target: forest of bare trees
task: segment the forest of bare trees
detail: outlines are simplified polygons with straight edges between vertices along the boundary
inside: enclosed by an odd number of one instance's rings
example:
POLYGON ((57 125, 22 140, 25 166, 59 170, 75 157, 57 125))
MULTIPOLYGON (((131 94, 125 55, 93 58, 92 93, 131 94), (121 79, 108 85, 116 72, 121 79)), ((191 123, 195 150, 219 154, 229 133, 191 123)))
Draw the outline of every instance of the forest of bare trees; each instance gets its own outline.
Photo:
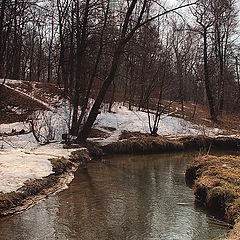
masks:
POLYGON ((164 108, 162 102, 167 99, 169 103, 176 101, 180 103, 184 113, 184 102, 188 101, 209 106, 211 121, 218 122, 219 117, 225 110, 235 112, 240 111, 240 48, 238 28, 238 0, 216 0, 176 1, 171 7, 163 4, 167 1, 145 0, 121 0, 117 1, 107 0, 2 0, 0 7, 0 78, 20 79, 30 81, 45 82, 57 84, 62 90, 63 96, 71 100, 73 109, 72 114, 71 133, 77 136, 81 140, 85 141, 104 101, 109 103, 109 112, 114 101, 121 101, 127 103, 130 110, 133 106, 148 111, 155 110, 154 123, 150 128, 152 135, 156 134, 159 120, 164 108), (90 105, 91 99, 95 99, 94 104, 90 105))

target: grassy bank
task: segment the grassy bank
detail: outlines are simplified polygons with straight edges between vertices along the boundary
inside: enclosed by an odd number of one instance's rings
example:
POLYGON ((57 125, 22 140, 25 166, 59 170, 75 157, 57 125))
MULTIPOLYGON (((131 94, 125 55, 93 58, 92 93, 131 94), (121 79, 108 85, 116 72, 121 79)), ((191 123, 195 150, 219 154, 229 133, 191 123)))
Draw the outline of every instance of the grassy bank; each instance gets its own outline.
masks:
POLYGON ((152 154, 156 153, 167 152, 182 151, 183 149, 183 143, 176 141, 170 140, 166 138, 162 137, 154 137, 148 136, 150 137, 142 137, 132 138, 122 141, 115 142, 102 147, 103 150, 105 154, 152 154))
POLYGON ((216 138, 205 136, 186 136, 188 137, 183 137, 178 140, 182 143, 183 143, 185 151, 186 150, 202 150, 206 152, 207 151, 211 149, 222 150, 236 150, 240 149, 240 140, 239 138, 229 137, 216 137, 216 138))
POLYGON ((240 139, 236 138, 224 137, 215 138, 204 136, 190 136, 173 139, 169 139, 165 137, 158 136, 158 137, 147 136, 143 136, 135 135, 138 137, 133 137, 109 144, 101 147, 105 154, 153 154, 166 152, 170 152, 195 150, 199 150, 206 153, 211 149, 221 150, 225 149, 232 150, 238 150, 240 145, 240 139))
POLYGON ((188 165, 185 176, 187 182, 194 185, 194 192, 196 201, 200 202, 205 205, 207 209, 216 210, 222 213, 226 221, 232 224, 237 223, 234 230, 231 234, 229 239, 240 239, 239 223, 240 219, 240 156, 225 156, 219 157, 207 155, 196 158, 192 163, 188 165))

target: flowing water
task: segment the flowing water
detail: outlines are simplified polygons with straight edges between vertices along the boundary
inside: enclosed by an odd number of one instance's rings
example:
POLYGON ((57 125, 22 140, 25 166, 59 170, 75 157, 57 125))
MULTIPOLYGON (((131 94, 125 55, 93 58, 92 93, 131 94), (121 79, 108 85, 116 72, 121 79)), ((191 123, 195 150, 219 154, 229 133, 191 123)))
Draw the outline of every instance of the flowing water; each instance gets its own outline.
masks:
POLYGON ((226 226, 212 215, 194 204, 193 190, 185 185, 184 174, 187 163, 193 159, 194 153, 147 155, 139 156, 119 156, 107 158, 104 163, 90 163, 88 170, 80 170, 76 172, 75 177, 68 189, 50 197, 41 203, 19 215, 0 219, 0 240, 28 240, 43 239, 50 240, 54 239, 105 240, 205 240, 225 236, 228 230, 226 226))

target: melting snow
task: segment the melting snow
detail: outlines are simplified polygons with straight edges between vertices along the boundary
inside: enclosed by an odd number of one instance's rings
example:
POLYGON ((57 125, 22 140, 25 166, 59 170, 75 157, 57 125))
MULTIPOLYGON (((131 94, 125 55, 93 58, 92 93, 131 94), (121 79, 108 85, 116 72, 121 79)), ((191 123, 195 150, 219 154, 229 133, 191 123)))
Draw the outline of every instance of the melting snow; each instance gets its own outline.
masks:
MULTIPOLYGON (((144 112, 138 111, 132 111, 128 110, 128 108, 124 106, 120 106, 116 105, 113 110, 116 113, 101 112, 98 116, 95 126, 100 129, 104 127, 111 127, 116 128, 116 131, 112 133, 110 137, 101 141, 103 144, 115 141, 117 141, 120 134, 123 130, 132 131, 138 131, 144 133, 149 133, 148 114, 144 112)), ((214 136, 222 132, 222 130, 215 128, 216 129, 209 128, 202 126, 197 125, 183 119, 166 115, 162 115, 158 128, 158 134, 164 136, 172 136, 195 135, 201 135, 214 136)))
POLYGON ((13 150, 9 152, 0 152, 0 173, 1 177, 0 182, 0 192, 6 193, 14 191, 23 186, 24 182, 31 179, 38 179, 47 176, 52 173, 52 167, 51 162, 44 158, 40 155, 35 155, 27 154, 21 150, 13 150))
MULTIPOLYGON (((52 173, 52 167, 51 163, 49 159, 62 156, 66 157, 70 156, 72 149, 63 149, 62 144, 56 143, 40 146, 37 143, 31 142, 32 148, 28 148, 8 149, 2 150, 0 153, 0 192, 6 193, 10 192, 15 191, 24 185, 25 181, 33 179, 40 179, 49 175, 52 173)), ((24 139, 26 135, 20 135, 19 140, 24 139)))
MULTIPOLYGON (((52 143, 44 146, 40 145, 36 141, 31 133, 22 135, 0 137, 0 192, 9 193, 7 192, 15 191, 23 185, 25 181, 32 179, 39 179, 52 173, 52 169, 51 162, 47 159, 60 156, 69 156, 72 150, 67 149, 63 149, 61 144, 57 143, 52 143)), ((96 120, 95 127, 105 131, 104 127, 112 127, 116 129, 115 131, 111 132, 111 136, 106 139, 94 139, 95 141, 99 141, 105 144, 109 142, 113 142, 118 140, 120 135, 123 130, 132 131, 138 131, 144 133, 149 133, 148 118, 147 113, 134 110, 135 111, 131 111, 126 107, 115 104, 113 111, 116 113, 101 112, 96 120)), ((158 128, 158 134, 166 136, 167 135, 175 136, 184 135, 196 135, 203 134, 212 136, 221 132, 219 129, 212 129, 196 125, 182 119, 165 115, 163 115, 158 128)), ((69 103, 63 101, 60 107, 53 109, 47 104, 26 94, 26 95, 50 108, 53 111, 47 111, 39 115, 40 116, 44 117, 46 122, 40 120, 41 134, 46 133, 46 128, 50 123, 56 139, 61 140, 61 134, 68 132, 70 111, 69 103)), ((10 133, 13 128, 19 131, 23 129, 28 130, 29 126, 23 123, 15 123, 11 124, 0 124, 0 132, 10 133)))

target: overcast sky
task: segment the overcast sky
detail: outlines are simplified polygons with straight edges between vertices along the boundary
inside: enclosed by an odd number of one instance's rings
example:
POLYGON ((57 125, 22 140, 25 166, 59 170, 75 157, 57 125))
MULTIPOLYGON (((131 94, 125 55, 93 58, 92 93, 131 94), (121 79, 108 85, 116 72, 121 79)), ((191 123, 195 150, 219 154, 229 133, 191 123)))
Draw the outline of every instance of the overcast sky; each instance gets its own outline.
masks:
MULTIPOLYGON (((178 0, 165 0, 166 6, 171 7, 175 7, 181 4, 181 2, 187 2, 183 0, 184 1, 178 0)), ((237 8, 238 12, 238 18, 239 20, 238 29, 239 35, 240 33, 240 0, 236 0, 237 2, 236 6, 238 9, 237 8)), ((184 11, 186 11, 185 9, 184 11)))

